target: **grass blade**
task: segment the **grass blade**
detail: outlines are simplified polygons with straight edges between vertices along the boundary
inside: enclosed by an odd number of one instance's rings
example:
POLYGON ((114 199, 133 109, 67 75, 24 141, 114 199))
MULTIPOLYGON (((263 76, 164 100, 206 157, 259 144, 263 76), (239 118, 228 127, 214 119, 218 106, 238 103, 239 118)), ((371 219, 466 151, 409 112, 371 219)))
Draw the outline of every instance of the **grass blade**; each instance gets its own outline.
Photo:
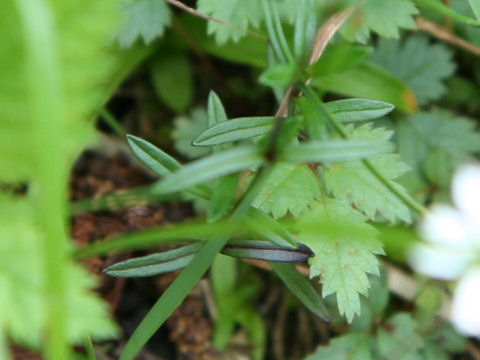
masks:
POLYGON ((190 263, 174 281, 163 294, 144 318, 130 338, 126 345, 122 354, 119 360, 133 360, 137 354, 150 338, 174 311, 204 274, 213 261, 217 253, 221 250, 228 240, 229 234, 220 234, 215 238, 205 243, 204 247, 196 254, 190 263))
POLYGON ((206 223, 185 223, 175 227, 169 225, 136 233, 127 234, 109 240, 101 241, 84 248, 76 250, 73 254, 76 259, 81 259, 93 256, 103 255, 113 251, 117 252, 131 250, 137 250, 147 248, 156 245, 169 243, 181 239, 185 241, 191 240, 196 241, 210 237, 215 233, 225 228, 225 223, 216 223, 212 224, 206 223))
POLYGON ((329 315, 324 304, 320 296, 308 279, 303 276, 296 268, 293 264, 283 263, 277 263, 271 262, 270 264, 276 273, 285 284, 300 301, 311 311, 325 321, 329 321, 329 315))

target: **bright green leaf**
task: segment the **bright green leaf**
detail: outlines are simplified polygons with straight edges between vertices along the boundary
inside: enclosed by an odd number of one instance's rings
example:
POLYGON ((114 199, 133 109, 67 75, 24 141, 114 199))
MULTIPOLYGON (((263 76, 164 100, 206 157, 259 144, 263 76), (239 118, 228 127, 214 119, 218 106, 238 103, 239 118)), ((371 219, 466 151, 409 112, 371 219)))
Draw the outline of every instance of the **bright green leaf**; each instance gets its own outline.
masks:
POLYGON ((299 241, 310 247, 316 255, 309 260, 311 277, 319 276, 323 287, 322 293, 324 297, 335 293, 340 314, 346 317, 347 321, 351 322, 355 314, 360 314, 360 295, 368 296, 369 283, 367 274, 379 275, 379 262, 375 255, 383 253, 381 242, 376 239, 377 233, 373 227, 365 223, 365 219, 362 215, 346 204, 337 200, 327 198, 314 209, 305 215, 300 221, 298 225, 300 231, 299 241))
MULTIPOLYGON (((410 214, 407 206, 369 170, 363 162, 359 161, 351 161, 332 165, 325 171, 324 178, 327 189, 335 198, 347 201, 364 213, 371 219, 375 219, 377 214, 381 215, 392 222, 399 220, 410 222, 410 214)), ((373 157, 370 160, 377 169, 381 169, 382 173, 388 180, 393 180, 406 172, 410 169, 406 164, 402 162, 400 156, 396 154, 387 154, 373 157)), ((388 131, 382 128, 372 129, 372 124, 365 124, 355 129, 352 134, 352 138, 363 139, 377 139, 388 140, 392 134, 388 131)), ((401 189, 400 185, 396 184, 399 189, 401 189)))
POLYGON ((130 0, 122 9, 124 19, 118 34, 118 42, 123 47, 130 47, 136 42, 138 38, 141 38, 145 44, 149 44, 158 37, 162 36, 166 26, 170 26, 170 14, 169 9, 164 0, 130 0))
POLYGON ((419 35, 409 37, 402 45, 399 40, 380 39, 378 46, 371 60, 378 65, 382 67, 406 82, 413 91, 420 104, 424 104, 429 101, 438 99, 445 93, 446 88, 442 81, 454 73, 455 65, 452 60, 452 53, 446 46, 440 43, 431 44, 425 36, 419 35))

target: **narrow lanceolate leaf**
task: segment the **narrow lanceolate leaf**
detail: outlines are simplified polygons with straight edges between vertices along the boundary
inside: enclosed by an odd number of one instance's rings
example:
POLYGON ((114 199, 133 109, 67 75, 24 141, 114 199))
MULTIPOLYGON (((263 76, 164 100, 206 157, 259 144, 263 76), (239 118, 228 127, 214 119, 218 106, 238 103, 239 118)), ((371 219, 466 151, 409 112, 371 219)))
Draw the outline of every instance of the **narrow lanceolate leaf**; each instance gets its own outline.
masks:
POLYGON ((360 313, 360 294, 367 297, 369 285, 367 274, 379 275, 379 263, 375 255, 383 253, 381 242, 376 237, 376 230, 371 226, 365 223, 365 217, 346 204, 337 200, 326 198, 320 205, 305 215, 297 225, 300 231, 299 241, 307 245, 316 255, 310 259, 310 276, 320 276, 320 281, 323 285, 323 297, 336 293, 337 302, 340 314, 345 316, 348 322, 352 321, 354 315, 360 313))
POLYGON ((207 119, 208 127, 212 127, 216 124, 221 123, 228 120, 227 116, 222 103, 218 96, 215 92, 211 91, 209 95, 207 109, 207 119))
POLYGON ((294 265, 282 263, 273 263, 272 261, 271 265, 275 272, 290 290, 308 309, 321 318, 327 321, 329 320, 329 315, 320 296, 310 282, 298 271, 294 265))
POLYGON ((231 120, 219 123, 209 128, 202 133, 193 141, 193 145, 200 146, 209 146, 221 144, 234 141, 242 140, 266 134, 273 128, 276 118, 271 116, 266 117, 246 117, 231 119, 231 120))
POLYGON ((252 168, 258 167, 262 163, 263 158, 260 152, 256 147, 250 146, 251 147, 244 146, 211 155, 211 156, 195 161, 185 166, 178 171, 166 177, 155 186, 154 193, 166 193, 177 192, 225 175, 252 168))
MULTIPOLYGON (((332 165, 325 171, 324 178, 327 189, 334 197, 351 203, 357 209, 373 220, 379 214, 391 222, 400 221, 410 222, 410 214, 407 206, 369 170, 363 162, 359 161, 351 161, 332 165)), ((396 154, 386 154, 377 156, 371 158, 370 161, 377 169, 381 169, 382 173, 388 180, 393 180, 406 172, 410 169, 405 163, 401 161, 400 156, 396 154)), ((371 124, 366 124, 359 127, 351 133, 354 138, 386 140, 391 136, 391 132, 387 131, 383 128, 373 129, 371 124)), ((404 191, 399 184, 393 183, 399 190, 404 191)))
POLYGON ((353 98, 351 99, 346 99, 329 102, 325 104, 330 113, 338 120, 342 122, 357 122, 375 119, 383 116, 391 112, 395 106, 386 102, 375 100, 353 98))
POLYGON ((307 247, 301 246, 295 249, 279 247, 270 243, 270 242, 254 240, 245 240, 229 243, 222 251, 222 253, 234 257, 254 259, 263 260, 273 262, 283 262, 287 263, 292 262, 302 262, 308 260, 313 254, 307 247))
POLYGON ((305 143, 290 145, 280 156, 279 160, 283 161, 296 163, 309 162, 339 162, 365 158, 376 155, 387 153, 393 151, 393 145, 387 141, 359 140, 330 140, 328 141, 312 141, 305 143))
POLYGON ((112 276, 125 277, 146 277, 176 270, 185 267, 191 260, 196 252, 197 252, 202 248, 203 244, 202 242, 191 244, 172 250, 137 258, 115 263, 103 271, 112 276))
POLYGON ((179 169, 182 166, 175 159, 154 145, 147 141, 132 135, 126 135, 127 141, 130 148, 137 158, 146 166, 156 174, 163 177, 179 169))
POLYGON ((318 180, 316 176, 308 166, 304 164, 296 164, 280 163, 275 165, 265 182, 263 187, 258 194, 252 205, 268 213, 271 213, 274 218, 279 218, 284 216, 289 212, 295 217, 299 216, 311 206, 313 205, 316 199, 320 198, 320 189, 318 180))

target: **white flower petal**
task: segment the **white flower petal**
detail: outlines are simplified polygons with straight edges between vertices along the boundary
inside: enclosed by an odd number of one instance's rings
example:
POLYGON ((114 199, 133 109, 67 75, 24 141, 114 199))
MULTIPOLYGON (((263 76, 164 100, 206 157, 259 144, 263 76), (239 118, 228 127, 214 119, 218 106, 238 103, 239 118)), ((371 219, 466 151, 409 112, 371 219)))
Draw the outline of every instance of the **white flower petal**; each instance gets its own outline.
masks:
POLYGON ((420 222, 419 229, 420 235, 425 239, 433 243, 440 244, 463 249, 470 249, 474 246, 468 232, 468 227, 461 213, 450 206, 440 205, 436 205, 431 208, 430 213, 420 222))
POLYGON ((468 335, 480 336, 480 267, 476 267, 468 271, 460 280, 456 287, 452 304, 451 317, 452 322, 459 332, 468 335))
POLYGON ((458 208, 469 220, 473 224, 480 228, 480 165, 469 164, 461 167, 454 176, 452 183, 452 197, 455 204, 458 208))
POLYGON ((422 244, 416 244, 412 246, 409 256, 409 262, 414 269, 419 272, 430 277, 442 280, 452 280, 459 279, 475 258, 470 251, 454 250, 439 246, 422 244))

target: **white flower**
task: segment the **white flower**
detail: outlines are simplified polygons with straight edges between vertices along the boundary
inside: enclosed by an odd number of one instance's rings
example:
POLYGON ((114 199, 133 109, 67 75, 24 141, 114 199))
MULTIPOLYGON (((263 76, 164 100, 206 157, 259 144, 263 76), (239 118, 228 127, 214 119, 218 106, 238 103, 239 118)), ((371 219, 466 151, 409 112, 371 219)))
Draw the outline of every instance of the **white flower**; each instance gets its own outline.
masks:
POLYGON ((480 166, 471 164, 461 167, 455 175, 452 182, 452 197, 455 207, 440 205, 433 206, 430 213, 420 222, 420 235, 429 242, 413 246, 410 256, 410 261, 413 267, 418 271, 433 278, 444 280, 458 280, 453 299, 451 315, 451 320, 458 331, 468 335, 480 335, 480 166))

